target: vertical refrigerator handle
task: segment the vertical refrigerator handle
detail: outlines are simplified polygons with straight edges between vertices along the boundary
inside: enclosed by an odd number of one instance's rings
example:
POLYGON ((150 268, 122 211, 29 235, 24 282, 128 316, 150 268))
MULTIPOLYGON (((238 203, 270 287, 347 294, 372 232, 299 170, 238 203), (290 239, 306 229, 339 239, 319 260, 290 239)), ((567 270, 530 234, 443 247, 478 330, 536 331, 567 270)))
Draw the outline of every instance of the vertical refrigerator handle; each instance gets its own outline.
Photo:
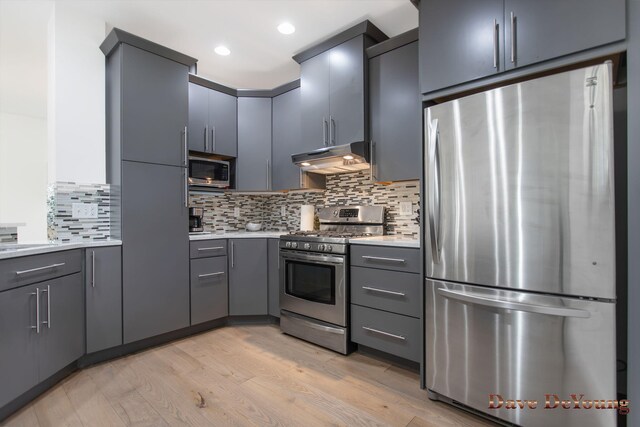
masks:
POLYGON ((429 138, 428 142, 429 158, 428 171, 429 175, 428 184, 428 214, 432 260, 438 264, 440 257, 439 237, 440 229, 440 200, 441 194, 440 175, 439 142, 438 119, 433 119, 429 125, 429 138))

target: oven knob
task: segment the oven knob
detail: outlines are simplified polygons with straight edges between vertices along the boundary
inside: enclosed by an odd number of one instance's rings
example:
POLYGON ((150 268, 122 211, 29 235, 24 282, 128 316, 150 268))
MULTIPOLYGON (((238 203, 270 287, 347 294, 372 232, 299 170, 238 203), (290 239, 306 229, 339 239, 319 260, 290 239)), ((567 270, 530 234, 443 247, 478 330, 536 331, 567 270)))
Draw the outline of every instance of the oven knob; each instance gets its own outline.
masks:
POLYGON ((292 246, 291 242, 286 242, 285 246, 286 248, 290 248, 292 246))
POLYGON ((338 210, 334 210, 333 212, 333 216, 336 217, 338 217, 339 212, 338 210))
POLYGON ((326 246, 323 244, 319 244, 318 246, 318 250, 320 251, 324 251, 326 246))
POLYGON ((304 249, 309 250, 311 247, 312 246, 308 243, 305 243, 304 245, 304 249))
POLYGON ((325 249, 327 252, 331 252, 332 251, 332 247, 331 245, 327 245, 326 244, 325 249))
POLYGON ((296 242, 292 242, 291 245, 291 247, 295 249, 296 248, 298 247, 298 243, 296 242))

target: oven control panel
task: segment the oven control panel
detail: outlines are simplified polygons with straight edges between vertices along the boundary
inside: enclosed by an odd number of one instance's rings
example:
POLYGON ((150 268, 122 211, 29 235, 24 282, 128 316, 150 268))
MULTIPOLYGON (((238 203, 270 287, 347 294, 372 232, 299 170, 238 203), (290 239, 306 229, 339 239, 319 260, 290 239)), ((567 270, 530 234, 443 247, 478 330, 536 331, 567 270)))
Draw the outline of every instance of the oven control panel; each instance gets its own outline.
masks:
POLYGON ((280 244, 280 248, 287 249, 312 252, 329 253, 342 254, 346 253, 346 244, 334 244, 322 243, 310 242, 288 241, 281 239, 280 244))

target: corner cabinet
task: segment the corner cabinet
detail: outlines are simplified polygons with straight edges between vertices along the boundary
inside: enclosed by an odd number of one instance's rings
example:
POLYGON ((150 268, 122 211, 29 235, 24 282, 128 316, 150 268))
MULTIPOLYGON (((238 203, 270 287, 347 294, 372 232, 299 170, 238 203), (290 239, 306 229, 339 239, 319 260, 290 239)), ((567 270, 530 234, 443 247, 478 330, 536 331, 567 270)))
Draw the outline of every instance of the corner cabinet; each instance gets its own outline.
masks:
POLYGON ((301 130, 300 97, 300 87, 272 98, 273 122, 272 159, 273 163, 272 178, 272 184, 273 190, 285 190, 301 188, 300 179, 301 174, 300 167, 292 163, 291 155, 312 150, 317 147, 310 144, 308 139, 303 139, 301 130))
POLYGON ((313 149, 333 145, 339 145, 364 140, 368 137, 365 115, 367 109, 365 91, 365 58, 364 51, 368 44, 365 36, 360 35, 315 56, 301 63, 301 86, 300 90, 301 114, 301 132, 313 149))
POLYGON ((238 156, 236 165, 236 189, 243 191, 266 191, 271 190, 271 173, 272 169, 271 160, 272 102, 270 97, 259 98, 255 97, 239 97, 238 102, 238 156))
POLYGON ((421 104, 419 90, 418 61, 418 41, 407 44, 369 59, 370 118, 371 136, 373 146, 374 180, 379 181, 394 181, 419 179, 421 172, 421 104))
POLYGON ((233 157, 237 157, 237 100, 235 96, 224 93, 190 82, 189 87, 189 131, 188 140, 189 150, 204 153, 233 157))
POLYGON ((229 315, 233 316, 242 315, 268 315, 268 282, 267 239, 242 238, 244 239, 229 239, 229 315))
POLYGON ((507 70, 534 64, 624 40, 626 35, 625 0, 566 0, 562 1, 546 0, 528 2, 515 0, 421 0, 419 7, 421 92, 428 93, 503 72, 507 70))

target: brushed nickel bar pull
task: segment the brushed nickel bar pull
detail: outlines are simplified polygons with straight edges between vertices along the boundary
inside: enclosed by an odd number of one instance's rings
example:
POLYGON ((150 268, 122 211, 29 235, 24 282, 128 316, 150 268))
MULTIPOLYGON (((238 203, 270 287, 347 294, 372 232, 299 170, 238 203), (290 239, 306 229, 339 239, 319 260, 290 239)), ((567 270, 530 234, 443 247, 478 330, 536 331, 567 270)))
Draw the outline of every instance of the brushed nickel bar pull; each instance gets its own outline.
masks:
POLYGON ((216 139, 215 126, 212 126, 211 131, 211 143, 212 147, 211 151, 214 152, 216 151, 216 139))
POLYGON ((494 30, 493 39, 494 43, 493 58, 493 67, 498 70, 498 42, 499 38, 498 33, 499 29, 497 20, 495 18, 494 21, 494 30))
POLYGON ((398 335, 383 331, 372 328, 366 326, 362 326, 362 329, 379 334, 401 340, 406 340, 405 336, 398 335))
POLYGON ((323 144, 326 146, 328 146, 328 140, 327 136, 328 130, 328 125, 327 121, 325 117, 323 117, 323 144))
POLYGON ((207 273, 198 275, 198 278, 212 277, 213 276, 223 275, 226 273, 222 272, 215 272, 213 273, 207 273))
POLYGON ((366 286, 362 286, 362 289, 370 291, 388 294, 400 296, 406 296, 406 294, 405 293, 387 290, 366 286))
POLYGON ((47 289, 46 290, 42 290, 42 293, 47 293, 47 320, 42 322, 42 324, 46 324, 48 329, 49 328, 51 327, 51 323, 50 318, 51 318, 50 313, 51 312, 50 305, 50 285, 47 285, 47 289))
POLYGON ((362 258, 374 261, 381 261, 392 262, 403 263, 407 262, 403 259, 400 259, 383 257, 369 256, 363 255, 362 258))
POLYGON ((92 277, 91 281, 92 287, 96 288, 95 287, 95 250, 93 250, 92 253, 92 277))
POLYGON ((329 129, 330 145, 334 146, 336 145, 335 140, 335 136, 336 130, 335 121, 331 115, 330 114, 329 123, 329 129))
POLYGON ((516 28, 515 30, 516 17, 513 11, 510 12, 511 28, 511 63, 515 63, 516 59, 516 28))
POLYGON ((233 268, 235 267, 234 258, 234 243, 232 240, 231 245, 231 267, 233 268))
POLYGON ((30 326, 30 329, 36 329, 36 333, 39 334, 40 332, 40 299, 39 301, 40 296, 40 292, 39 288, 36 288, 36 292, 31 292, 30 295, 35 295, 36 297, 36 325, 34 326, 30 326))
POLYGON ((16 275, 20 275, 32 273, 36 272, 50 269, 54 269, 65 265, 64 261, 63 263, 58 263, 46 266, 31 269, 19 271, 16 271, 16 275))
POLYGON ((184 167, 184 207, 188 209, 188 198, 189 194, 188 183, 188 169, 184 167))
POLYGON ((205 153, 208 149, 209 138, 208 125, 205 125, 204 132, 204 137, 205 153))
POLYGON ((199 248, 196 250, 201 251, 218 250, 223 249, 225 248, 221 246, 217 246, 215 247, 211 247, 199 248))
POLYGON ((183 164, 184 166, 188 166, 188 129, 186 125, 184 128, 184 160, 183 164))

